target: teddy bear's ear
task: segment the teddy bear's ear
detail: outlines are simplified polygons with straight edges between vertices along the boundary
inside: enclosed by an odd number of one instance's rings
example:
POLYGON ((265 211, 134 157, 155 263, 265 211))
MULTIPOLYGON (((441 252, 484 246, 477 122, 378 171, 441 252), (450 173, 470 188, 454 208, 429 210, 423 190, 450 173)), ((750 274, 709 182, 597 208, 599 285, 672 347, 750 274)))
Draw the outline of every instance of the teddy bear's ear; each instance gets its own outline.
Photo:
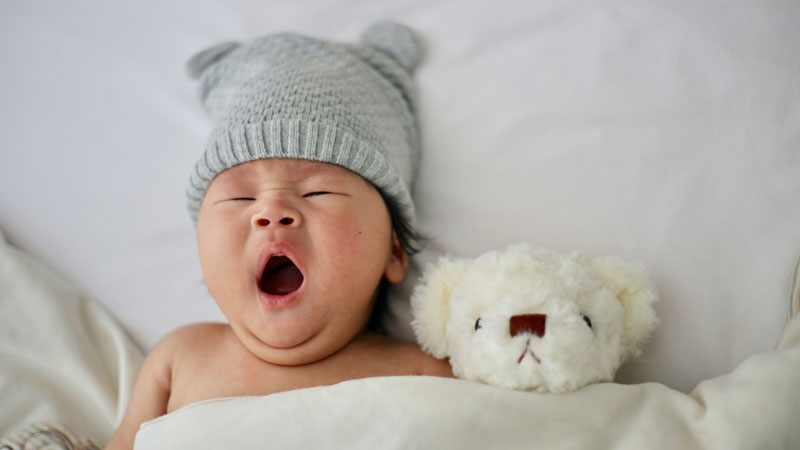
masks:
POLYGON ((623 362, 629 358, 639 356, 642 346, 658 323, 653 304, 658 300, 658 296, 651 284, 643 265, 635 264, 611 257, 593 259, 593 264, 599 275, 608 282, 610 287, 615 291, 624 311, 624 353, 622 358, 623 362))
POLYGON ((468 260, 451 258, 444 256, 439 261, 426 267, 419 283, 415 288, 411 298, 411 305, 414 318, 412 324, 419 343, 425 351, 438 358, 444 358, 448 356, 449 352, 446 335, 446 328, 450 313, 449 307, 452 293, 469 264, 468 260))

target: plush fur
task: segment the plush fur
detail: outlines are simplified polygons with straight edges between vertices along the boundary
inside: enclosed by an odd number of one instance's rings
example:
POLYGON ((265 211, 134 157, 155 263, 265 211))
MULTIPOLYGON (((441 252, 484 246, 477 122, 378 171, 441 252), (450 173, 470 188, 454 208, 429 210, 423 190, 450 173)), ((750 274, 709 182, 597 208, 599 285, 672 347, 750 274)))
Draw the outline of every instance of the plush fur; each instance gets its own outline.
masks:
POLYGON ((640 348, 658 322, 653 306, 657 296, 641 266, 613 258, 592 258, 577 253, 565 254, 537 248, 523 243, 510 246, 506 250, 489 252, 473 260, 444 257, 426 270, 412 297, 413 327, 420 345, 436 358, 448 358, 456 376, 507 388, 548 392, 564 392, 574 390, 594 382, 611 381, 620 365, 629 358, 640 355, 640 348), (531 314, 546 315, 543 330, 510 335, 510 317, 531 314))

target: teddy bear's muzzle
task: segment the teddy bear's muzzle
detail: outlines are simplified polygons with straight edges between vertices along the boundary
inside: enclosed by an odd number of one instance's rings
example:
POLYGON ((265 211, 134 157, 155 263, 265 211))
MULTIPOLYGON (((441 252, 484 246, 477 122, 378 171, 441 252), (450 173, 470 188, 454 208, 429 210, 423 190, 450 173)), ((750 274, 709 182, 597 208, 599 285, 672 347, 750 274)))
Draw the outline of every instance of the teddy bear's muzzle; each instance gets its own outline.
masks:
POLYGON ((510 318, 509 325, 510 335, 514 337, 520 334, 528 333, 537 335, 538 337, 542 337, 545 335, 546 327, 546 314, 525 314, 521 315, 515 315, 510 318))

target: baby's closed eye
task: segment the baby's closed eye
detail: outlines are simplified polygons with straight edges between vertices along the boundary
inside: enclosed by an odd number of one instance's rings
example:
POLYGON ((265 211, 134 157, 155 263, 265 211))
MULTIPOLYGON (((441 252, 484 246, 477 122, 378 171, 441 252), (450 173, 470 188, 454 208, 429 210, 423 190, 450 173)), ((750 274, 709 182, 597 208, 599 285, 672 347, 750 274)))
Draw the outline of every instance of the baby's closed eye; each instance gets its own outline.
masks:
POLYGON ((249 202, 257 200, 255 197, 238 196, 230 195, 220 195, 214 199, 213 203, 223 205, 221 204, 226 204, 242 202, 249 202))
POLYGON ((333 193, 326 191, 312 191, 314 192, 310 192, 303 195, 304 198, 308 198, 313 197, 320 196, 333 193))

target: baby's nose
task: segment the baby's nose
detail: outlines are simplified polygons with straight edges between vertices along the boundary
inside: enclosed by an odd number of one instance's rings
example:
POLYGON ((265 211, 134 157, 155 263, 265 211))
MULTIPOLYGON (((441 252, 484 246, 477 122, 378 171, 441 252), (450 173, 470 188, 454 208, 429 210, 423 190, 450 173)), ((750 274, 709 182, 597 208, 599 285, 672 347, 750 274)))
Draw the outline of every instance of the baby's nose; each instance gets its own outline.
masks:
POLYGON ((524 333, 536 334, 539 338, 545 336, 546 320, 546 314, 524 314, 522 315, 515 315, 510 318, 509 325, 510 333, 512 337, 524 333))
POLYGON ((276 226, 291 226, 298 227, 301 223, 301 214, 295 209, 280 201, 276 201, 266 207, 253 216, 251 222, 253 226, 257 228, 261 227, 276 226))
MULTIPOLYGON (((284 217, 276 222, 282 225, 292 225, 295 221, 295 219, 291 217, 284 217)), ((261 217, 256 220, 256 225, 264 227, 269 225, 273 222, 266 218, 261 217)))

